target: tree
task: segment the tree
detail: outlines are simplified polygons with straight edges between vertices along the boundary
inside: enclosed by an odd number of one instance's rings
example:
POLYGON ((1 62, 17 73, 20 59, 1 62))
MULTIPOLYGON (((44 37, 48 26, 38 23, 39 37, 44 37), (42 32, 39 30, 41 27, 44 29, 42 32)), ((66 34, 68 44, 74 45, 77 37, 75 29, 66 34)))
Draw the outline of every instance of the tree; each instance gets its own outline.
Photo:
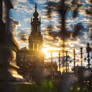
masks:
MULTIPOLYGON (((87 1, 89 2, 90 8, 86 9, 86 14, 90 17, 92 17, 92 1, 91 0, 87 1)), ((89 28, 91 28, 92 27, 91 20, 89 20, 90 23, 89 28)), ((92 41, 92 28, 91 30, 90 38, 92 41)))
MULTIPOLYGON (((57 28, 61 29, 57 31, 59 32, 54 33, 56 32, 53 32, 53 28, 52 24, 49 24, 47 28, 47 30, 50 36, 55 37, 53 38, 57 37, 62 38, 60 39, 64 42, 63 43, 61 46, 63 47, 63 52, 62 50, 63 56, 64 58, 64 54, 65 50, 64 51, 65 45, 65 41, 67 41, 71 36, 72 34, 73 38, 76 38, 79 34, 80 30, 83 29, 83 25, 81 23, 77 23, 74 27, 73 31, 71 32, 68 31, 66 27, 66 22, 67 24, 66 19, 67 21, 67 15, 70 10, 71 12, 72 10, 73 14, 72 18, 74 19, 77 18, 78 13, 80 8, 82 5, 83 4, 79 3, 79 0, 75 1, 77 0, 73 0, 72 2, 68 0, 60 0, 59 2, 51 1, 50 0, 47 4, 47 15, 50 22, 52 19, 52 14, 55 10, 59 15, 59 22, 60 26, 57 28)), ((63 65, 64 67, 64 62, 63 65)))

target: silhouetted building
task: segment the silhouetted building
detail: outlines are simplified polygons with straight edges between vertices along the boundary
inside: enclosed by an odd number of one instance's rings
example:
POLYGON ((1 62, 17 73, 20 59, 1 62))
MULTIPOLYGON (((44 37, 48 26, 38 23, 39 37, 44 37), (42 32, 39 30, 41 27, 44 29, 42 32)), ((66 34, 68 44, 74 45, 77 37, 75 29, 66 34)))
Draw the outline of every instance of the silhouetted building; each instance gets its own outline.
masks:
POLYGON ((35 18, 31 19, 31 32, 29 38, 29 51, 30 51, 33 58, 39 58, 37 59, 43 61, 43 56, 41 50, 43 42, 43 38, 41 32, 41 19, 38 18, 39 15, 37 11, 37 7, 35 4, 35 11, 33 15, 34 17, 35 18))
POLYGON ((29 63, 37 61, 35 62, 44 62, 44 56, 41 50, 43 42, 43 38, 41 32, 40 25, 41 27, 41 21, 38 17, 39 15, 37 11, 37 7, 35 4, 35 11, 33 15, 34 16, 31 20, 31 32, 29 36, 29 41, 28 39, 29 43, 29 48, 28 49, 25 47, 21 49, 17 52, 17 56, 16 60, 18 65, 22 64, 24 62, 29 62, 29 63))
POLYGON ((43 41, 43 38, 40 31, 41 29, 40 30, 41 22, 41 21, 38 17, 39 15, 37 11, 37 7, 35 5, 35 11, 33 15, 34 17, 35 18, 31 19, 31 33, 29 37, 29 49, 34 52, 35 50, 36 52, 40 50, 38 49, 41 49, 43 41))

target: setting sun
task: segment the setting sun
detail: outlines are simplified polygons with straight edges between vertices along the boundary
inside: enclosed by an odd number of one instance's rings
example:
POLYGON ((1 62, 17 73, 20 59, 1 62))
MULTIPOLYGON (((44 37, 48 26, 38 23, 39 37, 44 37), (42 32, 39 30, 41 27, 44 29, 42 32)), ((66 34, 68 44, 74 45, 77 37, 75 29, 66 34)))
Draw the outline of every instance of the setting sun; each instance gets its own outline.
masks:
POLYGON ((50 58, 51 57, 51 53, 52 53, 52 57, 58 57, 58 54, 60 50, 60 48, 52 47, 48 47, 50 46, 42 48, 42 52, 45 54, 45 58, 50 58))
POLYGON ((43 52, 46 58, 50 58, 50 53, 48 48, 42 48, 42 52, 43 52))

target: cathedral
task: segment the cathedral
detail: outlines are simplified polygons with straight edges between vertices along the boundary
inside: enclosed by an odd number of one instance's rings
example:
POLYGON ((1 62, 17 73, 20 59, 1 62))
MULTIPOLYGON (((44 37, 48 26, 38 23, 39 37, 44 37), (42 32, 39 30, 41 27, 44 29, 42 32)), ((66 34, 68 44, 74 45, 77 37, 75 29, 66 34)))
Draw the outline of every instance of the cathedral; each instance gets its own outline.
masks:
POLYGON ((39 62, 44 62, 44 56, 41 50, 43 42, 43 38, 41 32, 41 19, 39 18, 39 14, 37 10, 37 5, 35 5, 35 12, 33 14, 33 18, 31 18, 31 33, 30 33, 28 41, 29 43, 28 47, 30 47, 28 49, 25 47, 21 49, 18 51, 17 50, 16 57, 16 61, 19 66, 20 66, 20 63, 23 64, 23 62, 36 62, 34 61, 39 62))

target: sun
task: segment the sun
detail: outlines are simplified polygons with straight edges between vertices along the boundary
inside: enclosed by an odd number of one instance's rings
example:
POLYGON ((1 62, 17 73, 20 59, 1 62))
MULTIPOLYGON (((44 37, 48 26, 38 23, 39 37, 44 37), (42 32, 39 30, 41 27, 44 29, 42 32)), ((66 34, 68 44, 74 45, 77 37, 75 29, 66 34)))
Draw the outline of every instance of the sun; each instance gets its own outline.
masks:
POLYGON ((46 58, 50 58, 50 53, 48 48, 42 48, 42 52, 43 52, 46 58))
POLYGON ((58 57, 59 48, 53 47, 47 46, 49 47, 43 47, 42 50, 43 54, 44 52, 45 58, 51 58, 51 55, 54 59, 54 57, 58 57))
POLYGON ((47 48, 42 48, 42 52, 45 54, 49 53, 48 52, 47 48))

